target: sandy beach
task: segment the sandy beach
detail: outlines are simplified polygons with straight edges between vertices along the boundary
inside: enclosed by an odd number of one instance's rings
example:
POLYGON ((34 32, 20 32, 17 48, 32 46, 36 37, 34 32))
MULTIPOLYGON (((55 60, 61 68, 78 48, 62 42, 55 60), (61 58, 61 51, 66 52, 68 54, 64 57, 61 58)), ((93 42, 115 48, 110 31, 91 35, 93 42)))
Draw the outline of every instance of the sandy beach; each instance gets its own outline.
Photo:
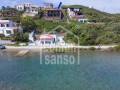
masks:
POLYGON ((113 48, 117 46, 118 45, 105 45, 107 46, 103 45, 105 46, 6 46, 6 50, 9 51, 17 51, 26 50, 35 51, 39 52, 41 49, 48 49, 61 48, 61 49, 63 48, 67 49, 65 48, 69 48, 82 49, 91 49, 92 48, 104 50, 108 50, 109 48, 113 48))

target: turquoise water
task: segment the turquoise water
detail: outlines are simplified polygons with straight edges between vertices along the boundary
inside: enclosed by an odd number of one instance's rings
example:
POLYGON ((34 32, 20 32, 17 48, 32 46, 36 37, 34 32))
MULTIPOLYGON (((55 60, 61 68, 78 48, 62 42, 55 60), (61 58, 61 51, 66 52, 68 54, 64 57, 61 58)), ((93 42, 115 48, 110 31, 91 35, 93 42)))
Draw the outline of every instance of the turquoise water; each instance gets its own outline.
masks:
POLYGON ((120 90, 120 53, 111 52, 96 52, 89 51, 85 52, 81 52, 80 59, 80 64, 66 65, 46 65, 44 64, 40 65, 39 58, 40 58, 39 53, 35 53, 31 55, 29 55, 22 57, 16 57, 12 55, 8 55, 10 54, 5 52, 4 53, 1 57, 0 55, 0 90, 120 90))

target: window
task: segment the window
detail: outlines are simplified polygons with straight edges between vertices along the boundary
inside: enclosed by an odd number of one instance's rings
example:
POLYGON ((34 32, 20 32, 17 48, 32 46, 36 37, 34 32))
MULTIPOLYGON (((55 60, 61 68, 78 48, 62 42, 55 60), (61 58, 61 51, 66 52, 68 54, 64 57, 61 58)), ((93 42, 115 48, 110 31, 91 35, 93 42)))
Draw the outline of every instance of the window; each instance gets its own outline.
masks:
POLYGON ((10 25, 8 24, 6 24, 6 27, 10 27, 10 25))
POLYGON ((42 44, 44 44, 44 41, 41 41, 42 44))
POLYGON ((52 17, 52 11, 48 11, 48 16, 51 17, 52 17))
POLYGON ((45 41, 45 44, 51 44, 51 41, 45 41))
POLYGON ((10 30, 6 30, 7 35, 8 34, 11 34, 11 31, 10 30))
POLYGON ((24 8, 20 7, 20 11, 21 10, 24 8))
POLYGON ((58 11, 54 11, 54 16, 57 17, 55 16, 59 17, 60 16, 60 12, 58 11))
POLYGON ((3 24, 1 24, 1 27, 5 27, 5 25, 3 24))

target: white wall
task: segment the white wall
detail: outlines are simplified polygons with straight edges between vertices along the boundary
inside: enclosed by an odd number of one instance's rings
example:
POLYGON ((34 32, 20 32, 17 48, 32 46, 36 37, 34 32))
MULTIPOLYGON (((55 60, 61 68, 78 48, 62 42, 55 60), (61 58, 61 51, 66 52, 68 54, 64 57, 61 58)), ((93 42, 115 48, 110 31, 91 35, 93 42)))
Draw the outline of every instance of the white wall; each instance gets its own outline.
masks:
POLYGON ((14 22, 7 20, 0 20, 0 34, 2 34, 6 37, 11 36, 13 33, 14 35, 14 29, 17 29, 17 27, 14 22), (2 23, 4 26, 1 26, 2 23), (7 25, 8 23, 9 27, 7 25))

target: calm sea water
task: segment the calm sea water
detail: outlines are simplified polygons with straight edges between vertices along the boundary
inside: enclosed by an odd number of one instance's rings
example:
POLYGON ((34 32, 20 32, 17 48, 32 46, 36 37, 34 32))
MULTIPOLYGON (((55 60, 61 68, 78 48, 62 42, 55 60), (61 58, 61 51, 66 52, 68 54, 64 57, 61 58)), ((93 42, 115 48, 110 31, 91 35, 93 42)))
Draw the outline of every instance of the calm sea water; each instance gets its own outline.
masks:
POLYGON ((14 55, 10 55, 9 53, 4 52, 0 54, 0 90, 120 90, 120 53, 110 52, 105 52, 87 51, 82 51, 80 57, 80 64, 68 65, 46 65, 44 64, 40 65, 39 62, 39 53, 36 53, 22 57, 15 57, 14 55))

